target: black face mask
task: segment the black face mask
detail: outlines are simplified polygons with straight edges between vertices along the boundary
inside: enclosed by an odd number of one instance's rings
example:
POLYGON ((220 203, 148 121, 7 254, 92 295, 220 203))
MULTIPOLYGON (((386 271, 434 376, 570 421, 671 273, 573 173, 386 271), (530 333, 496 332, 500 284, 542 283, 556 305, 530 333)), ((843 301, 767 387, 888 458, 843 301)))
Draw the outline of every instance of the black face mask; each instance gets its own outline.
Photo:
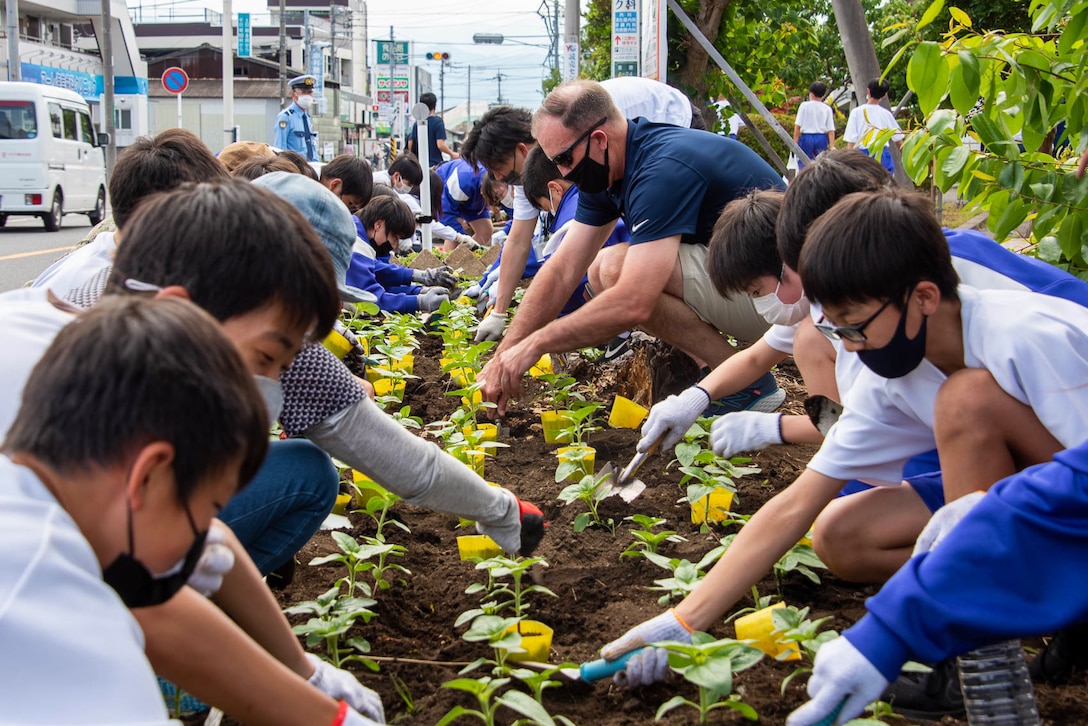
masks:
POLYGON ((201 557, 208 532, 198 530, 186 505, 185 511, 196 538, 178 568, 166 575, 157 577, 150 572, 144 564, 135 559, 133 552, 133 537, 131 512, 129 508, 128 527, 129 551, 118 556, 103 572, 103 580, 118 593, 125 605, 130 608, 155 606, 167 602, 186 584, 201 557))
POLYGON ((577 186, 582 193, 594 194, 606 191, 609 186, 609 148, 605 148, 603 165, 590 158, 589 149, 589 144, 591 137, 587 138, 586 152, 582 160, 563 177, 577 186))
POLYGON ((370 244, 375 249, 377 257, 385 257, 391 254, 393 250, 393 246, 388 240, 388 235, 386 235, 387 239, 381 243, 377 243, 373 240, 370 240, 370 244))
MULTIPOLYGON (((909 339, 906 334, 907 306, 905 303, 895 333, 887 345, 879 349, 858 351, 858 355, 864 365, 881 377, 891 379, 905 376, 917 368, 925 356, 927 317, 923 316, 920 330, 914 339, 909 339)), ((908 293, 907 304, 910 299, 910 293, 908 293)))

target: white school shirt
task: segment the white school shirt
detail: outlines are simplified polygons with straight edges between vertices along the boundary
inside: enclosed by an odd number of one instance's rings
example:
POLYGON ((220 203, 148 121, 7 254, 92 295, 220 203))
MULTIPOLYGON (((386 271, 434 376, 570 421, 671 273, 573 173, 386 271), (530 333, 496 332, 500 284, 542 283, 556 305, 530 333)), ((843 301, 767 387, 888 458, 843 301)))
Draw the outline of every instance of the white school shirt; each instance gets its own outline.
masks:
MULTIPOLYGON (((870 132, 878 132, 883 129, 900 129, 899 125, 892 112, 878 104, 865 103, 858 106, 851 111, 843 137, 844 141, 865 147, 867 143, 870 132)), ((896 133, 892 139, 898 141, 904 138, 903 133, 896 133)))
MULTIPOLYGON (((987 369, 1004 391, 1033 410, 1045 427, 1066 449, 1088 440, 1088 309, 1073 302, 1037 293, 1002 290, 981 290, 960 284, 961 316, 963 327, 964 359, 967 368, 987 369)), ((844 413, 809 464, 809 468, 834 479, 859 479, 878 485, 898 485, 903 466, 910 457, 935 449, 933 410, 936 394, 947 377, 926 359, 915 370, 899 379, 884 379, 863 367, 854 384, 843 396, 844 413)))
POLYGON ((74 521, 32 471, 0 455, 0 678, 0 725, 162 726, 179 723, 169 720, 158 684, 145 654, 143 632, 116 592, 103 581, 101 568, 92 549, 74 521))
POLYGON ((643 117, 655 123, 666 123, 687 128, 690 127, 693 117, 693 107, 689 98, 680 90, 661 82, 636 76, 625 76, 605 80, 601 82, 602 87, 608 92, 617 108, 625 118, 643 117))
POLYGON ((81 285, 98 273, 103 268, 112 265, 114 255, 117 248, 113 231, 99 233, 91 242, 75 250, 53 263, 34 280, 30 287, 35 288, 46 287, 53 290, 58 296, 64 296, 71 290, 81 285))
POLYGON ((795 125, 800 127, 801 133, 825 133, 835 130, 833 110, 829 105, 821 101, 807 100, 800 104, 796 117, 795 125))

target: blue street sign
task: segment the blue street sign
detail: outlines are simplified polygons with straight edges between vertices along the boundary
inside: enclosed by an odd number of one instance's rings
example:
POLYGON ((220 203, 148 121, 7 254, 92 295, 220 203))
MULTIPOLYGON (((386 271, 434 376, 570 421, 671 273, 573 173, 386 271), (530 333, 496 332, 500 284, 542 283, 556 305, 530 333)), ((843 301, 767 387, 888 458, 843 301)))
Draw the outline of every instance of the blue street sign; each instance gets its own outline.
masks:
POLYGON ((187 74, 182 68, 176 67, 172 67, 165 70, 161 78, 164 89, 169 93, 177 95, 182 94, 187 88, 189 81, 187 74))
POLYGON ((239 13, 237 23, 237 53, 238 57, 251 57, 251 39, 252 35, 251 26, 251 17, 249 13, 239 13))

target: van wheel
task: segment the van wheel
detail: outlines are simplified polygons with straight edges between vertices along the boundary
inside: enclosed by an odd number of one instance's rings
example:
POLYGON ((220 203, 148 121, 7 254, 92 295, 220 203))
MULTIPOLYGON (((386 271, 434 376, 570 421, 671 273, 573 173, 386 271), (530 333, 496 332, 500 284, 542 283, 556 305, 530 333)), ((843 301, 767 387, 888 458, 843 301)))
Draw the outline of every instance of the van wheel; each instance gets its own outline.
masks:
POLYGON ((103 219, 105 215, 105 192, 104 188, 100 187, 94 209, 87 215, 92 226, 99 224, 103 219))
POLYGON ((58 189, 54 194, 50 212, 46 214, 42 217, 46 231, 54 232, 60 229, 63 216, 62 203, 62 197, 58 189))

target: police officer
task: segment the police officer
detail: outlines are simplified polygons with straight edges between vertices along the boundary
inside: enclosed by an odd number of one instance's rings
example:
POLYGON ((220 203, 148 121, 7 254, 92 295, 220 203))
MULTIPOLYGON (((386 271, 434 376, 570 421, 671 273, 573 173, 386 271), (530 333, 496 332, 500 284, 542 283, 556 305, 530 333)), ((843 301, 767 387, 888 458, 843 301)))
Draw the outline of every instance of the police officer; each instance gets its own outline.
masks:
POLYGON ((316 135, 313 130, 312 121, 307 111, 314 102, 314 87, 317 79, 312 75, 303 75, 288 81, 292 91, 292 103, 277 115, 275 125, 273 146, 280 149, 298 152, 312 162, 318 161, 316 135))

